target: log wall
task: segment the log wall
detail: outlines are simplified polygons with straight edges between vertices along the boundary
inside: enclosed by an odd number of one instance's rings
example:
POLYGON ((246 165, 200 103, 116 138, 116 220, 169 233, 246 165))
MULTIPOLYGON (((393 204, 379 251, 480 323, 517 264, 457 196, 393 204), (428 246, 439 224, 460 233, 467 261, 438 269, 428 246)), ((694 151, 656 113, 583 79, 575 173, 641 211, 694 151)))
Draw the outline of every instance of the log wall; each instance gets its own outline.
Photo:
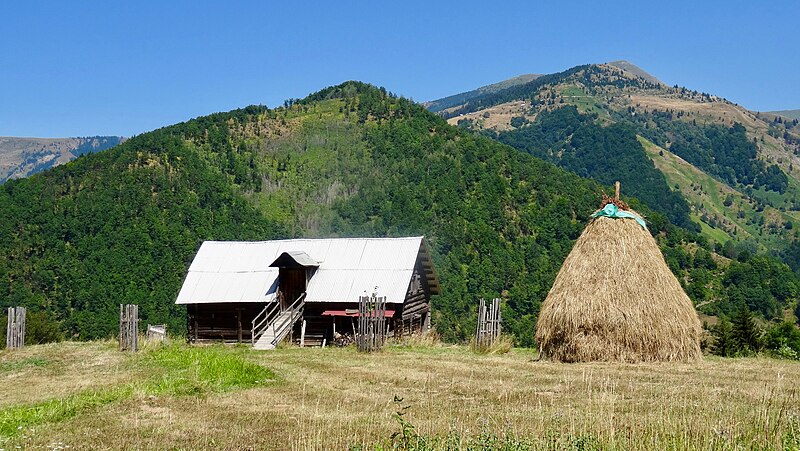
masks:
POLYGON ((252 320, 265 307, 265 303, 210 303, 208 304, 191 304, 187 305, 188 338, 190 342, 213 340, 221 340, 227 342, 250 342, 252 332, 252 320))

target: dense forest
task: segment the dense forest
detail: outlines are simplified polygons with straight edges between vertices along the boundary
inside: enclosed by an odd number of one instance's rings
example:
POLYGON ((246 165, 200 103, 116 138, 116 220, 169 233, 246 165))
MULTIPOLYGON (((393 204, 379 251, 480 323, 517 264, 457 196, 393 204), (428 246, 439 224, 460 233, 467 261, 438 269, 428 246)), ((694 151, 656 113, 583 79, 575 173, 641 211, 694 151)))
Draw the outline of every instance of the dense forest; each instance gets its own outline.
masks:
POLYGON ((284 234, 273 221, 263 217, 231 186, 185 145, 172 129, 163 129, 137 137, 109 151, 81 156, 75 161, 29 178, 9 181, 0 188, 0 255, 0 303, 2 307, 22 305, 41 313, 33 322, 54 323, 61 332, 76 338, 109 337, 116 328, 119 303, 139 303, 143 322, 168 323, 172 330, 183 330, 183 309, 172 304, 189 262, 203 239, 260 239, 280 236, 284 234))
POLYGON ((757 189, 762 187, 767 190, 784 193, 788 187, 788 177, 776 164, 768 165, 757 158, 757 144, 748 138, 745 127, 735 122, 730 128, 717 124, 701 125, 694 122, 673 120, 673 113, 666 111, 651 111, 646 114, 626 115, 624 120, 634 124, 638 133, 663 147, 668 147, 671 151, 702 170, 721 179, 732 186, 739 184, 757 189), (655 126, 648 126, 652 120, 655 126))
MULTIPOLYGON (((254 107, 207 116, 137 136, 109 151, 82 156, 73 162, 27 179, 10 181, 0 189, 0 253, 0 306, 27 305, 41 337, 103 338, 115 333, 119 303, 139 303, 143 322, 168 323, 171 331, 184 332, 185 311, 173 304, 189 263, 203 239, 252 240, 299 236, 395 236, 423 234, 428 238, 444 292, 434 299, 434 327, 449 341, 467 340, 473 329, 477 298, 502 296, 507 329, 521 345, 533 345, 533 330, 539 308, 559 268, 592 211, 598 207, 603 186, 489 138, 460 130, 410 101, 363 83, 347 82, 273 109, 254 107)), ((744 304, 767 322, 792 305, 800 285, 794 273, 781 263, 763 256, 739 255, 734 263, 710 256, 717 249, 694 232, 671 224, 666 215, 636 199, 627 199, 645 215, 671 266, 706 312, 724 314, 744 304)), ((606 139, 632 144, 626 137, 603 136, 600 128, 570 143, 570 152, 583 152, 606 139)), ((597 169, 612 172, 625 165, 597 169)))
POLYGON ((543 110, 532 124, 497 134, 495 139, 553 163, 583 177, 592 178, 605 185, 611 185, 617 180, 625 180, 625 191, 643 201, 653 209, 666 215, 674 225, 698 232, 698 226, 689 219, 689 206, 680 194, 671 190, 664 176, 647 156, 637 139, 635 129, 625 124, 615 124, 605 127, 595 123, 595 116, 581 115, 573 105, 551 111, 543 110))

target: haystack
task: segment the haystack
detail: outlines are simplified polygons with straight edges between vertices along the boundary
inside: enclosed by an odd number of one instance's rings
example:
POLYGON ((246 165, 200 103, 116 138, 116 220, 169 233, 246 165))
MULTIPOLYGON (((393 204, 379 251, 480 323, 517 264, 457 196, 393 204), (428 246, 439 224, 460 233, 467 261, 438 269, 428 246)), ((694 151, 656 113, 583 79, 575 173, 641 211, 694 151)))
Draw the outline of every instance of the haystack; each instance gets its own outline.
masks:
MULTIPOLYGON (((620 210, 618 214, 637 218, 598 216, 591 220, 563 264, 543 305, 538 320, 536 334, 542 358, 561 362, 607 361, 638 362, 643 361, 693 361, 701 358, 700 343, 701 325, 692 302, 668 267, 655 241, 636 212, 620 210)), ((617 210, 612 203, 608 210, 617 210)))

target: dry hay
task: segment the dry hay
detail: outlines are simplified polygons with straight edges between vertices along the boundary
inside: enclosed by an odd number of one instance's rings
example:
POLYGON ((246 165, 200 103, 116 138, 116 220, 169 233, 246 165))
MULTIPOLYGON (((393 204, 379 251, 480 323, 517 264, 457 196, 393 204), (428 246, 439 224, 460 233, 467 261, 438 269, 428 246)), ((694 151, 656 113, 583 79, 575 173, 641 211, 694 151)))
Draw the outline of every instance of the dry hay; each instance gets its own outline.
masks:
POLYGON ((538 319, 536 335, 542 357, 550 360, 568 362, 595 361, 695 361, 701 357, 700 345, 701 326, 692 302, 668 267, 653 237, 634 220, 599 217, 589 223, 565 261, 543 305, 538 319))

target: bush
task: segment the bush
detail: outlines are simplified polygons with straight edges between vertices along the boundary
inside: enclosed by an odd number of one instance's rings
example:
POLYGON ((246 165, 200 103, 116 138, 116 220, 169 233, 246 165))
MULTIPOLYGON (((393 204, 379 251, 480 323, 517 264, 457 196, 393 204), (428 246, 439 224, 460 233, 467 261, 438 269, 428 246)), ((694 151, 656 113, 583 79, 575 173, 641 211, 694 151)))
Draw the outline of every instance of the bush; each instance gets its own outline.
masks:
POLYGON ((29 311, 26 316, 26 344, 39 344, 62 341, 64 337, 63 331, 60 323, 49 313, 45 311, 29 311))
POLYGON ((765 347, 778 357, 797 360, 800 355, 800 330, 795 325, 788 321, 785 321, 780 324, 775 326, 768 330, 764 338, 765 347))

